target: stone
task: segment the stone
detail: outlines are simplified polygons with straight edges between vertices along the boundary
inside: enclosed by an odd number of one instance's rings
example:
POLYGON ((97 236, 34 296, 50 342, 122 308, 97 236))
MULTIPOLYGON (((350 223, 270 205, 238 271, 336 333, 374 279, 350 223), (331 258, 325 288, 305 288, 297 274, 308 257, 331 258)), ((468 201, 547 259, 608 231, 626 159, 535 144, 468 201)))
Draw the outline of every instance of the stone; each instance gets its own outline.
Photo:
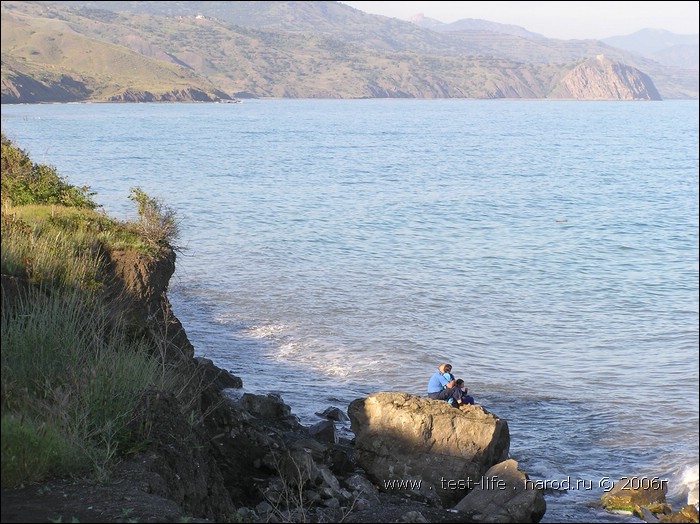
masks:
POLYGON ((478 522, 521 523, 538 523, 546 512, 546 504, 542 492, 536 488, 534 483, 530 483, 526 474, 518 468, 518 464, 515 460, 509 459, 490 468, 472 491, 453 508, 460 512, 471 513, 473 519, 478 522))
MULTIPOLYGON (((236 512, 237 517, 243 522, 253 522, 257 520, 258 516, 253 509, 246 507, 240 507, 236 512)), ((266 503, 260 503, 263 504, 268 504, 266 503)))
POLYGON ((263 516, 267 515, 272 514, 274 510, 273 506, 269 503, 265 501, 262 501, 256 506, 255 511, 258 514, 263 516))
POLYGON ((213 383, 217 389, 221 390, 229 388, 242 388, 242 379, 233 375, 229 372, 216 366, 211 359, 200 357, 195 357, 194 360, 203 376, 204 380, 208 383, 213 383))
POLYGON ((638 507, 648 507, 653 504, 659 503, 666 504, 667 482, 661 480, 656 478, 640 477, 624 477, 615 484, 611 490, 602 496, 601 501, 604 508, 611 511, 618 511, 620 510, 632 512, 638 507))
POLYGON ((316 415, 329 419, 334 420, 340 422, 345 422, 349 421, 349 417, 340 409, 336 407, 331 406, 322 412, 316 412, 316 415))
POLYGON ((696 523, 700 522, 698 509, 696 506, 688 504, 679 511, 667 516, 662 517, 659 522, 666 523, 696 523))
POLYGON ((333 444, 338 443, 338 437, 334 422, 331 420, 323 420, 309 427, 308 431, 310 436, 322 442, 327 442, 333 444))
POLYGON ((285 418, 291 416, 291 409, 288 405, 284 403, 280 396, 271 394, 267 395, 258 395, 249 393, 245 393, 238 402, 239 406, 246 410, 256 417, 268 420, 285 418))
POLYGON ((653 512, 646 508, 638 508, 634 511, 634 515, 639 518, 648 523, 653 524, 659 523, 660 521, 659 519, 653 512))
POLYGON ((376 487, 371 482, 361 475, 356 474, 345 479, 344 483, 352 492, 362 496, 365 499, 372 502, 379 502, 378 491, 376 487))
POLYGON ((327 467, 322 465, 323 466, 318 466, 318 476, 316 482, 319 483, 319 480, 321 486, 327 487, 331 489, 334 497, 339 495, 341 489, 339 481, 327 467))
POLYGON ((429 521, 418 511, 410 511, 401 516, 398 522, 403 523, 428 523, 429 521))
POLYGON ((337 475, 349 475, 353 473, 355 469, 355 450, 353 446, 339 441, 337 444, 328 447, 323 460, 328 464, 332 471, 337 475))
POLYGON ((455 409, 447 403, 402 393, 378 393, 354 400, 348 408, 352 430, 355 434, 356 458, 358 465, 364 469, 371 480, 386 492, 399 490, 407 494, 422 495, 426 500, 452 505, 462 498, 470 485, 476 483, 489 468, 507 458, 510 440, 507 422, 489 413, 478 405, 467 411, 455 409))

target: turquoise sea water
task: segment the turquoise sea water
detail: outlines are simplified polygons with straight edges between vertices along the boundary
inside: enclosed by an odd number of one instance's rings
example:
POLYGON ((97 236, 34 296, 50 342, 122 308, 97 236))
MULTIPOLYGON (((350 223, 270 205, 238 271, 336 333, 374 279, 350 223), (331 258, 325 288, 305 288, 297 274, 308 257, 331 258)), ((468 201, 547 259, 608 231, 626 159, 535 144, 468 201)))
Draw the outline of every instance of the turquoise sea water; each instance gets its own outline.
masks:
POLYGON ((39 161, 52 164, 75 185, 90 185, 107 211, 118 218, 136 215, 127 193, 135 185, 164 200, 182 218, 182 248, 169 296, 197 352, 242 377, 247 392, 278 392, 306 424, 319 420, 315 413, 377 391, 424 393, 430 373, 443 361, 450 361, 477 401, 510 423, 512 455, 532 478, 556 488, 567 480, 582 487, 548 497, 546 521, 630 521, 589 507, 613 481, 635 474, 669 480, 670 498, 677 508, 698 476, 698 101, 673 101, 654 103, 600 102, 416 100, 265 100, 233 104, 43 105, 2 107, 2 130, 39 161))

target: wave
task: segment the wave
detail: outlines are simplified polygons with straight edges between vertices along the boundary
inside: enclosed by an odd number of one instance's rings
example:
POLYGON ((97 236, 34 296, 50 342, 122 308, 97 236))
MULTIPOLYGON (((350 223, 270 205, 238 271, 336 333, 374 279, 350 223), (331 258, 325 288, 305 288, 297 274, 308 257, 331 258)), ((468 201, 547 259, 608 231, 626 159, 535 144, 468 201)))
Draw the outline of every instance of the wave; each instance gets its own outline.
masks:
POLYGON ((683 493, 687 494, 687 504, 698 506, 699 502, 699 484, 700 468, 698 464, 685 467, 681 474, 680 484, 683 493))

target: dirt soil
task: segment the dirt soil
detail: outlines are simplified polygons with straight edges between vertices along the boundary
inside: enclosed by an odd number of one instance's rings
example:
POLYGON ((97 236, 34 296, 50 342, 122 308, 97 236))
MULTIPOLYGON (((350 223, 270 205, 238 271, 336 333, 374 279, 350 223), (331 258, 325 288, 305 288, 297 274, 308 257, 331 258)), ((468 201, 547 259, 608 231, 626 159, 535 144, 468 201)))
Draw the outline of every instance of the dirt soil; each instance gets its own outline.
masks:
MULTIPOLYGON (((2 491, 2 523, 66 523, 139 522, 148 523, 171 522, 214 522, 207 519, 184 515, 173 501, 145 492, 139 478, 131 478, 129 468, 122 468, 108 484, 100 484, 82 481, 55 481, 19 489, 2 491)), ((344 516, 343 522, 368 523, 416 522, 446 523, 451 522, 468 522, 465 515, 430 507, 418 502, 395 496, 380 493, 380 503, 367 509, 355 510, 344 516), (421 520, 415 512, 419 512, 425 520, 421 520)), ((231 522, 241 521, 239 516, 232 516, 231 522)))
POLYGON ((83 523, 96 522, 208 522, 205 520, 185 519, 176 503, 168 499, 148 493, 144 490, 143 472, 134 471, 137 467, 127 464, 118 469, 109 483, 99 483, 81 480, 57 480, 13 490, 2 490, 1 522, 14 523, 79 522, 83 523))

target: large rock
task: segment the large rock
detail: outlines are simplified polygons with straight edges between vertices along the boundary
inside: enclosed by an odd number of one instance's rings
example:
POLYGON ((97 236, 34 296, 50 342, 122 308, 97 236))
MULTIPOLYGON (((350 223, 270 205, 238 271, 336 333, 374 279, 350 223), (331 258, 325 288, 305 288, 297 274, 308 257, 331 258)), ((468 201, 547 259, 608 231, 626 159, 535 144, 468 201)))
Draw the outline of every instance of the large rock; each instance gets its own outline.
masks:
POLYGON ((479 483, 475 485, 473 490, 453 508, 460 512, 470 513, 474 522, 523 523, 538 523, 543 516, 546 510, 546 504, 542 492, 532 483, 528 482, 528 478, 524 471, 518 470, 518 463, 514 460, 510 459, 496 465, 489 469, 479 483))
POLYGON ((352 430, 356 437, 357 462, 383 491, 420 494, 430 500, 451 505, 463 497, 467 490, 477 483, 489 468, 507 458, 510 440, 507 422, 489 413, 479 406, 472 406, 463 410, 453 408, 445 402, 427 399, 403 393, 377 393, 365 398, 355 399, 348 408, 352 430))

